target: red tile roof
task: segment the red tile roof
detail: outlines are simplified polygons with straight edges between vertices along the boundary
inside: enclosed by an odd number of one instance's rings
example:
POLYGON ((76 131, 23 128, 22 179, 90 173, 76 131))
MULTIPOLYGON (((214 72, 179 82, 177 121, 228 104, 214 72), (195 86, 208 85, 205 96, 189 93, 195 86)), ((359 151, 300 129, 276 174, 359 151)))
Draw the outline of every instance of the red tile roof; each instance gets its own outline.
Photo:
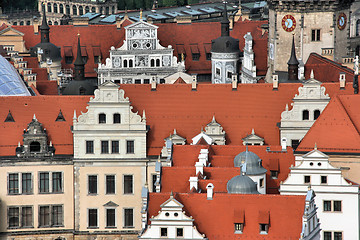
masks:
MULTIPOLYGON (((206 194, 186 193, 178 193, 173 197, 184 205, 184 209, 186 214, 193 217, 195 226, 200 233, 210 240, 223 239, 299 239, 302 228, 302 220, 305 204, 305 196, 266 195, 229 194, 219 193, 215 193, 213 200, 207 200, 206 194), (243 234, 234 234, 234 223, 238 223, 241 217, 244 221, 243 234), (269 229, 268 234, 264 235, 259 233, 259 224, 264 220, 269 223, 269 229)), ((158 211, 160 211, 160 205, 169 199, 169 194, 157 193, 150 193, 149 198, 149 209, 148 213, 149 217, 158 215, 158 211)))
POLYGON ((34 96, 30 97, 0 97, 0 104, 1 108, 0 115, 0 156, 15 156, 15 150, 19 141, 22 145, 23 136, 22 138, 23 131, 31 121, 35 113, 38 120, 47 130, 49 141, 51 140, 56 150, 55 154, 73 154, 73 136, 70 128, 73 122, 72 121, 74 111, 75 109, 78 115, 81 111, 85 112, 87 103, 90 97, 88 96, 34 96), (9 111, 10 110, 15 122, 4 122, 4 121, 9 111), (55 121, 59 113, 60 108, 66 121, 55 121))
POLYGON ((349 82, 353 82, 354 72, 353 70, 349 68, 324 57, 316 53, 311 53, 305 65, 305 77, 306 79, 310 78, 310 74, 312 69, 314 72, 315 79, 316 79, 322 82, 339 82, 339 74, 341 73, 345 73, 346 81, 349 82))
POLYGON ((39 68, 39 65, 37 57, 23 57, 23 60, 27 62, 27 67, 30 68, 39 68))
POLYGON ((346 153, 360 153, 360 137, 359 133, 360 129, 360 95, 339 95, 331 100, 320 116, 302 140, 297 150, 301 152, 306 151, 311 151, 316 143, 318 150, 327 153, 339 152, 346 153))

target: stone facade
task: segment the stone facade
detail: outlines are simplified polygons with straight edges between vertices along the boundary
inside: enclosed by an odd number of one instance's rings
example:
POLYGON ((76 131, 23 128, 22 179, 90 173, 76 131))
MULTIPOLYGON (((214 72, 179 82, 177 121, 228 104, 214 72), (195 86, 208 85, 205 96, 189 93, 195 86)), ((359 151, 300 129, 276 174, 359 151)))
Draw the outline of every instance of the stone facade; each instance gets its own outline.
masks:
POLYGON ((237 76, 238 72, 239 62, 239 53, 218 53, 212 52, 211 56, 212 68, 212 83, 231 83, 232 81, 232 76, 235 75, 237 76))
POLYGON ((286 71, 288 67, 286 63, 290 56, 291 42, 292 35, 295 34, 296 55, 305 63, 310 53, 315 52, 321 55, 326 55, 335 61, 342 62, 342 58, 349 54, 349 48, 350 26, 349 21, 351 0, 339 1, 329 2, 331 1, 320 1, 315 3, 309 2, 299 2, 291 1, 268 1, 269 7, 269 12, 268 65, 272 71, 286 71), (339 22, 340 18, 345 15, 345 19, 343 19, 339 22))
POLYGON ((244 36, 245 42, 245 47, 244 47, 242 64, 241 73, 241 83, 257 83, 256 72, 256 67, 254 61, 253 43, 253 39, 251 33, 249 32, 244 36))
POLYGON ((99 64, 98 71, 98 81, 99 85, 103 83, 107 80, 110 80, 116 83, 126 84, 128 83, 149 84, 154 77, 157 83, 166 83, 164 78, 180 71, 185 71, 184 63, 178 63, 177 58, 173 56, 173 50, 171 46, 165 47, 161 46, 157 37, 157 26, 141 21, 125 27, 126 30, 124 43, 120 48, 116 49, 113 46, 110 51, 110 57, 106 59, 106 64, 99 64))

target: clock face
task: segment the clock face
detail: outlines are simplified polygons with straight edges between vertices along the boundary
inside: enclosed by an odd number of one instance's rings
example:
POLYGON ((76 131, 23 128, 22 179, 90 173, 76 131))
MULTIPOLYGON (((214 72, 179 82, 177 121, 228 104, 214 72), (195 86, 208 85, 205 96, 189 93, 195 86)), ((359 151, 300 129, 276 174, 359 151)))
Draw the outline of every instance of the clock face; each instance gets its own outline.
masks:
POLYGON ((347 18, 345 13, 340 13, 337 20, 337 25, 339 30, 343 30, 346 26, 346 24, 347 18))
POLYGON ((282 20, 282 26, 285 31, 290 32, 294 30, 296 26, 296 22, 295 18, 291 15, 287 14, 289 15, 285 15, 282 20))

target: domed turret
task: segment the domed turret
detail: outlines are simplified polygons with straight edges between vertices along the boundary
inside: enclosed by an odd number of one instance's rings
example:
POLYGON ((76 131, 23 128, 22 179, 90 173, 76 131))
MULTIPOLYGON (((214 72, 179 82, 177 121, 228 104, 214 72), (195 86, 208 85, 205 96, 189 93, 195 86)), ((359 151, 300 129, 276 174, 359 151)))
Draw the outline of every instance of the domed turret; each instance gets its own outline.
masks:
POLYGON ((237 167, 243 167, 243 164, 246 163, 246 175, 260 175, 266 173, 267 171, 262 165, 262 161, 255 153, 248 151, 247 147, 246 150, 247 151, 242 152, 236 156, 235 155, 234 162, 234 166, 237 167))
POLYGON ((257 186, 255 182, 249 177, 245 175, 239 175, 232 178, 232 179, 228 181, 227 186, 227 191, 228 193, 247 194, 259 194, 259 192, 257 190, 257 186))

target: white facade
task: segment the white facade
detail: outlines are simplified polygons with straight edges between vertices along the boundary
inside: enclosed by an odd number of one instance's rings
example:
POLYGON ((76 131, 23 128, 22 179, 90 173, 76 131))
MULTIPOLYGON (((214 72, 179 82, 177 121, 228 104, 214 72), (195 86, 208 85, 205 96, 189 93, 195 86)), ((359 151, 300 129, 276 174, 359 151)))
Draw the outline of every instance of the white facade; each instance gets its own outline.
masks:
POLYGON ((232 76, 238 74, 239 54, 240 53, 220 53, 212 52, 211 56, 212 68, 212 83, 231 83, 232 81, 232 76))
POLYGON ((244 56, 242 62, 241 75, 240 80, 241 78, 241 83, 257 83, 256 72, 256 67, 254 61, 253 43, 253 39, 251 34, 249 31, 248 33, 244 35, 245 43, 244 51, 243 52, 244 56))
POLYGON ((326 239, 325 236, 331 236, 331 239, 335 239, 335 235, 341 239, 359 239, 359 186, 347 182, 342 176, 341 169, 333 167, 328 160, 328 156, 319 151, 315 148, 314 150, 302 156, 295 157, 295 166, 290 168, 290 172, 289 176, 284 182, 280 184, 280 193, 283 195, 305 195, 310 184, 316 195, 315 203, 319 207, 318 216, 319 217, 322 231, 321 234, 321 239, 326 239))
POLYGON ((138 239, 160 239, 162 238, 175 239, 179 238, 184 239, 206 239, 204 235, 200 234, 194 225, 194 218, 186 216, 183 210, 183 205, 171 196, 170 198, 160 206, 161 208, 158 215, 150 219, 151 223, 144 232, 138 239))
POLYGON ((164 78, 180 71, 185 71, 184 63, 178 63, 176 58, 173 54, 173 50, 171 46, 165 47, 161 46, 157 37, 157 26, 141 21, 135 23, 125 27, 125 39, 123 45, 119 48, 111 47, 110 53, 110 57, 106 59, 106 64, 99 64, 98 69, 98 84, 100 85, 106 81, 110 80, 116 83, 126 84, 129 83, 146 84, 150 83, 153 78, 156 78, 157 83, 166 83, 164 78))
POLYGON ((212 121, 206 125, 205 129, 205 133, 213 139, 213 143, 217 145, 225 145, 226 140, 225 138, 226 132, 224 131, 222 126, 215 120, 215 116, 213 116, 212 121))
POLYGON ((286 142, 287 146, 293 146, 298 144, 300 140, 304 137, 326 106, 330 100, 330 97, 325 93, 326 89, 321 86, 321 82, 315 80, 312 73, 310 79, 305 82, 302 87, 299 87, 299 94, 296 94, 293 99, 292 108, 290 111, 288 105, 286 105, 285 110, 281 115, 280 132, 280 139, 286 138, 286 142))

